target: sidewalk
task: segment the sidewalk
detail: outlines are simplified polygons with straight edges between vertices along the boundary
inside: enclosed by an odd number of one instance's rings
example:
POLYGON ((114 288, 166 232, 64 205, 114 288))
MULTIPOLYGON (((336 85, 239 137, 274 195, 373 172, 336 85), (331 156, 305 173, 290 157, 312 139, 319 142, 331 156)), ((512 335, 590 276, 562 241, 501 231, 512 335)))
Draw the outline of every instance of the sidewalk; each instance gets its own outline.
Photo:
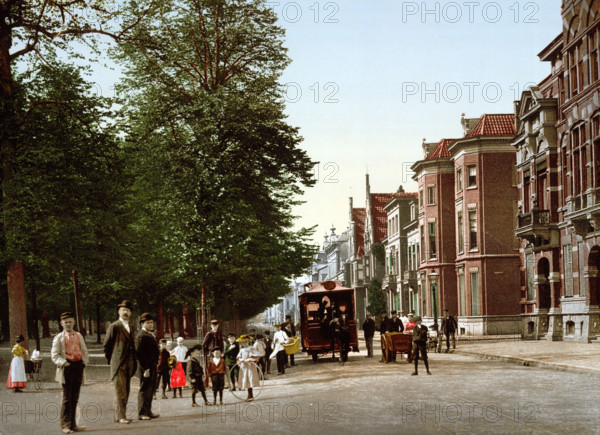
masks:
POLYGON ((455 353, 477 356, 488 359, 501 360, 527 366, 534 366, 551 368, 557 370, 592 373, 600 376, 600 345, 580 343, 544 341, 498 340, 483 340, 479 341, 458 341, 455 353))

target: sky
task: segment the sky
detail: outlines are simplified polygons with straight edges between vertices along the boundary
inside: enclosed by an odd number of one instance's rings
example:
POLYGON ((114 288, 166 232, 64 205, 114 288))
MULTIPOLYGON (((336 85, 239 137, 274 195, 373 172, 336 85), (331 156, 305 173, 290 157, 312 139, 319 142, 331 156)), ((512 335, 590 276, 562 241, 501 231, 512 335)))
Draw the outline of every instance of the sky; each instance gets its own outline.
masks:
POLYGON ((518 100, 523 90, 538 83, 550 73, 550 65, 539 60, 537 54, 561 33, 560 0, 514 1, 405 2, 397 0, 299 1, 272 1, 269 5, 279 16, 279 24, 287 30, 285 44, 292 62, 282 77, 286 90, 288 122, 299 128, 304 139, 302 146, 317 163, 315 167, 316 185, 305 192, 303 204, 295 209, 298 227, 318 225, 314 240, 321 243, 333 224, 338 235, 349 225, 349 197, 353 197, 354 207, 365 207, 365 173, 369 174, 372 193, 395 192, 401 184, 406 191, 416 191, 416 183, 411 179, 410 165, 423 157, 422 141, 437 142, 441 139, 462 137, 461 114, 473 119, 485 113, 513 113, 513 100, 518 100))
MULTIPOLYGON (((372 193, 396 192, 401 184, 406 191, 417 191, 410 168, 415 161, 423 158, 422 141, 437 142, 443 138, 456 138, 462 135, 461 114, 473 119, 487 113, 513 113, 513 100, 518 100, 522 91, 544 79, 550 72, 550 65, 539 60, 537 54, 561 33, 560 0, 435 1, 365 0, 310 1, 273 0, 267 2, 278 16, 278 24, 286 29, 285 45, 292 61, 280 80, 286 87, 288 123, 299 128, 304 140, 301 145, 315 162, 314 175, 316 182, 301 198, 305 203, 295 208, 296 228, 317 226, 314 241, 319 244, 334 225, 337 235, 348 228, 349 222, 349 197, 353 198, 354 207, 365 207, 365 174, 369 174, 372 193)), ((120 71, 96 67, 92 75, 99 94, 112 95, 120 71)))

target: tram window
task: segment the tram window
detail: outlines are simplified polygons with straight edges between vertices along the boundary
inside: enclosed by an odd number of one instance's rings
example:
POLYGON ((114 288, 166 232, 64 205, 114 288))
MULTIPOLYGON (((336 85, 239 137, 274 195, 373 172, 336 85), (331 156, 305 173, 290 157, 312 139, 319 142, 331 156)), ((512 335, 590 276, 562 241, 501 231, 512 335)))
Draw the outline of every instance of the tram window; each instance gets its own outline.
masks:
POLYGON ((307 305, 307 320, 310 321, 314 321, 318 312, 319 306, 319 304, 315 302, 309 302, 307 305))

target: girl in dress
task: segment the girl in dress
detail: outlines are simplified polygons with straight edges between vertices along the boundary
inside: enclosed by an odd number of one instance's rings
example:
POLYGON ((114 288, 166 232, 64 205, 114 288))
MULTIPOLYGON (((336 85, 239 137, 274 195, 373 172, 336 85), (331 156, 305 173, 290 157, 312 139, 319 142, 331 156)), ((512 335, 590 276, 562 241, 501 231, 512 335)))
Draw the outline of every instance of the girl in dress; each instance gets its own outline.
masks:
POLYGON ((182 389, 186 384, 186 375, 181 361, 177 361, 176 357, 172 356, 168 359, 172 362, 171 358, 175 358, 176 364, 172 369, 170 381, 171 387, 173 391, 173 398, 177 398, 177 391, 179 391, 179 397, 182 398, 182 389))
POLYGON ((26 388, 26 376, 24 362, 24 358, 28 351, 19 344, 24 341, 24 337, 20 334, 16 339, 16 343, 12 350, 13 358, 10 367, 7 382, 7 389, 14 389, 14 392, 22 392, 21 388, 26 388))
POLYGON ((252 388, 260 385, 260 376, 259 376, 257 363, 261 356, 259 352, 253 347, 250 344, 253 338, 247 335, 242 335, 236 340, 240 345, 241 348, 237 357, 237 359, 240 369, 238 380, 240 390, 244 389, 248 389, 248 396, 246 401, 250 401, 254 400, 253 395, 252 388))

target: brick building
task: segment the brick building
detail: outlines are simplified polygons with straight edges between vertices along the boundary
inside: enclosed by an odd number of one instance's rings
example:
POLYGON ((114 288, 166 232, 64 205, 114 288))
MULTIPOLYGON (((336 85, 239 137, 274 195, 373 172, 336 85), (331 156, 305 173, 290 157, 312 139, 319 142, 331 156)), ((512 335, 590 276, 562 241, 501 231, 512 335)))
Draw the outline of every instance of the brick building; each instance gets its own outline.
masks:
POLYGON ((563 28, 561 34, 538 54, 541 60, 551 64, 551 74, 538 85, 524 93, 515 107, 518 131, 514 144, 517 151, 520 200, 520 212, 516 234, 521 240, 523 333, 526 337, 588 342, 600 338, 600 210, 600 5, 598 1, 586 0, 564 0, 562 7, 563 28))

